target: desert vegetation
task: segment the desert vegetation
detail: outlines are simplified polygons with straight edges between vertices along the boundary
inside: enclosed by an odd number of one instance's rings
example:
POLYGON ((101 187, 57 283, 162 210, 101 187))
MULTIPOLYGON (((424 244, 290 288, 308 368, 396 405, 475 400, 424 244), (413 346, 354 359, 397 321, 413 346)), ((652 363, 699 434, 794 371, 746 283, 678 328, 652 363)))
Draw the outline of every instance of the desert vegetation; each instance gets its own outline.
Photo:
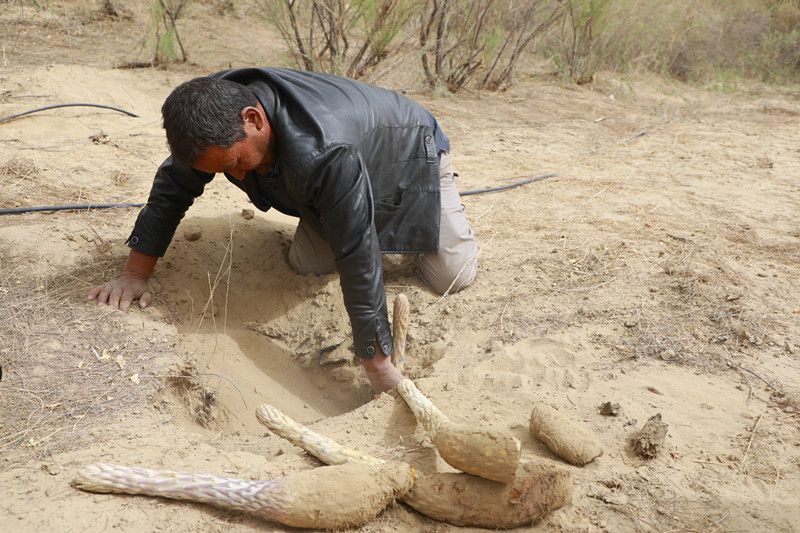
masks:
MULTIPOLYGON (((20 19, 40 18, 64 33, 70 43, 85 32, 91 33, 91 23, 108 18, 129 24, 127 30, 138 34, 136 44, 123 65, 165 68, 192 60, 192 47, 200 47, 205 36, 196 30, 181 29, 183 22, 208 14, 221 26, 235 28, 248 19, 259 20, 283 41, 283 65, 376 81, 401 68, 431 88, 455 92, 463 89, 505 90, 511 86, 522 67, 525 75, 554 74, 579 84, 590 83, 598 70, 620 73, 651 72, 684 82, 733 87, 738 79, 774 83, 792 83, 800 79, 800 0, 789 0, 393 0, 219 0, 207 3, 188 0, 95 1, 11 0, 10 10, 18 9, 20 19)), ((259 42, 251 43, 254 51, 261 47, 259 42)), ((252 62, 261 64, 256 53, 252 62)))
POLYGON ((430 87, 442 86, 453 92, 466 87, 504 90, 512 83, 515 69, 524 55, 546 59, 546 66, 579 83, 590 82, 596 69, 624 72, 647 70, 685 81, 708 81, 738 76, 772 82, 796 79, 800 72, 800 3, 796 0, 669 0, 522 0, 498 2, 489 0, 315 0, 308 2, 285 0, 278 2, 261 1, 259 5, 284 38, 296 66, 359 77, 395 54, 418 54, 423 75, 430 87))

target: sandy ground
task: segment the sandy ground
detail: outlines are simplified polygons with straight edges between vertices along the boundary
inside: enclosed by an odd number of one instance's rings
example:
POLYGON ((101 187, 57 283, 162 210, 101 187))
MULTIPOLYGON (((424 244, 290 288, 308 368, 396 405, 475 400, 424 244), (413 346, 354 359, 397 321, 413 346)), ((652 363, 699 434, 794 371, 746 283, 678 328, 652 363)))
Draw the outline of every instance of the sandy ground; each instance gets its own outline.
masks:
MULTIPOLYGON (((441 298, 420 285, 409 258, 385 257, 386 294, 406 293, 412 305, 408 374, 455 421, 509 428, 523 441, 523 455, 559 460, 529 436, 527 421, 534 401, 542 401, 590 427, 603 443, 604 455, 584 468, 568 467, 577 485, 573 502, 532 529, 563 531, 800 531, 800 217, 800 89, 756 87, 729 95, 652 78, 601 75, 593 85, 577 88, 552 78, 523 76, 506 94, 434 95, 401 85, 434 112, 450 136, 462 190, 506 183, 517 177, 553 170, 561 176, 511 191, 463 199, 480 246, 478 279, 468 290, 441 298), (630 439, 657 412, 669 426, 665 447, 655 459, 643 460, 632 452, 630 439), (598 407, 607 400, 621 404, 619 416, 602 416, 598 407)), ((69 487, 69 480, 84 463, 107 462, 263 480, 320 463, 266 430, 254 419, 255 406, 265 402, 351 447, 387 458, 405 459, 422 469, 447 469, 402 403, 387 395, 374 402, 361 370, 346 361, 320 364, 320 350, 347 343, 349 328, 336 276, 299 276, 284 261, 296 221, 270 212, 246 220, 247 199, 223 180, 217 178, 188 213, 152 282, 157 293, 153 307, 123 315, 85 303, 85 291, 120 269, 136 210, 14 215, 0 217, 0 445, 1 529, 8 531, 218 531, 282 530, 278 525, 210 507, 135 497, 85 494, 69 487)), ((196 65, 168 71, 113 69, 113 65, 136 59, 136 17, 120 22, 73 12, 61 17, 16 4, 0 8, 4 21, 20 30, 2 37, 4 57, 0 74, 0 116, 51 103, 88 101, 130 108, 139 119, 90 108, 49 111, 0 125, 0 206, 145 200, 153 171, 166 154, 158 112, 163 98, 181 79, 244 62, 249 47, 243 31, 202 38, 219 14, 196 11, 187 37, 196 65)), ((363 531, 451 530, 398 503, 363 531)), ((279 62, 281 50, 268 33, 252 62, 279 62)), ((226 13, 224 28, 267 32, 244 14, 226 13)))

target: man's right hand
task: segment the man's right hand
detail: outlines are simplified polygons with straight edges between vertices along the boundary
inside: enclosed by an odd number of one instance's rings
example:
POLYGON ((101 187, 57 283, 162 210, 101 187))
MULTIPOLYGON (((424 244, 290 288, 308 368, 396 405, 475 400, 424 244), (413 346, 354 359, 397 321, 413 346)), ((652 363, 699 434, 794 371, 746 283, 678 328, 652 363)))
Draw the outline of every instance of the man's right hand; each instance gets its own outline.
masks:
POLYGON ((96 300, 97 304, 107 304, 112 308, 127 312, 132 302, 138 299, 141 309, 146 307, 152 302, 152 295, 147 289, 147 279, 136 274, 124 273, 123 275, 100 286, 93 288, 89 293, 88 298, 91 300, 96 300))
POLYGON ((141 308, 147 307, 152 302, 152 295, 147 289, 147 283, 154 270, 158 258, 135 250, 131 249, 127 262, 120 277, 92 289, 88 295, 88 300, 95 300, 98 305, 105 304, 112 308, 127 312, 133 300, 138 300, 141 308))

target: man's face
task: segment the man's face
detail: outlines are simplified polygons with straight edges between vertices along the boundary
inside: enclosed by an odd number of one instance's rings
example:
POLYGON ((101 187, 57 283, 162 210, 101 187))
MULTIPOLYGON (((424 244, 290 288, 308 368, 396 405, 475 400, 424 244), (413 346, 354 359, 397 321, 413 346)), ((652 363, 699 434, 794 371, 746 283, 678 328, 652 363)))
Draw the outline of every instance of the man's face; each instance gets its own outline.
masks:
POLYGON ((271 131, 262 110, 255 108, 245 108, 242 112, 245 137, 227 147, 213 145, 206 148, 198 159, 193 165, 195 169, 208 173, 225 173, 239 180, 243 180, 247 172, 253 170, 268 171, 272 165, 273 159, 269 149, 270 143, 271 131))

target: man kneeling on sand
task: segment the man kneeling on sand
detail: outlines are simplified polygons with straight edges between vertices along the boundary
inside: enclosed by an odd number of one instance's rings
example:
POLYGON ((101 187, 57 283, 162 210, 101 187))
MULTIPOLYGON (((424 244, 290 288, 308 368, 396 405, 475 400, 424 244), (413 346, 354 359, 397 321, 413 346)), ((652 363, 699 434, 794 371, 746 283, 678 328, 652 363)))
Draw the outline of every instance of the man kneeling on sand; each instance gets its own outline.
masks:
POLYGON ((471 284, 476 274, 477 247, 457 191, 449 141, 432 114, 417 103, 397 93, 343 77, 277 68, 233 69, 183 82, 169 95, 162 107, 163 124, 171 154, 157 170, 146 207, 141 210, 127 244, 132 248, 121 276, 91 290, 88 298, 126 312, 134 299, 144 308, 152 301, 146 286, 159 257, 164 255, 183 215, 216 173, 223 173, 229 181, 244 191, 255 206, 264 211, 272 208, 300 219, 287 258, 298 273, 326 274, 337 270, 352 328, 354 348, 376 393, 392 389, 403 377, 391 363, 392 342, 383 283, 381 253, 417 253, 419 277, 438 294, 457 291, 471 284))

